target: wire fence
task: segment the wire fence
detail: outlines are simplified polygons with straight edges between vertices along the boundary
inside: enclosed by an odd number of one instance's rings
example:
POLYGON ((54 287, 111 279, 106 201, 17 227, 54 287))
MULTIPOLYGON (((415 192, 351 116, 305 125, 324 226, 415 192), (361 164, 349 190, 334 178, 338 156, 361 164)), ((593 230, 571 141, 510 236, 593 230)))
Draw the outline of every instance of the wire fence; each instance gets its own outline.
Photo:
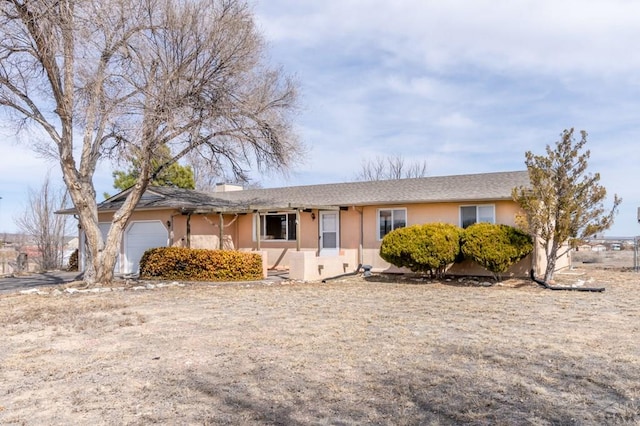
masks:
POLYGON ((640 259, 637 241, 634 240, 635 244, 624 244, 619 247, 615 246, 612 250, 611 245, 605 248, 595 247, 595 250, 581 249, 571 252, 571 262, 573 267, 588 266, 592 266, 604 269, 611 269, 640 271, 640 259))

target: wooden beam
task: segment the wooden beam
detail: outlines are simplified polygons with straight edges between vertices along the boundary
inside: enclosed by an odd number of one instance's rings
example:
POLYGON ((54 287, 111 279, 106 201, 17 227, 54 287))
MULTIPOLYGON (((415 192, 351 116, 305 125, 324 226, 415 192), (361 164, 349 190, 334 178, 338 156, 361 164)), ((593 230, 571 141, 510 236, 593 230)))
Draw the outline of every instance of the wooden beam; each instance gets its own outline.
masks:
POLYGON ((219 213, 219 248, 220 250, 224 249, 223 243, 224 241, 224 217, 223 213, 219 213))
POLYGON ((300 210, 296 208, 296 217, 295 221, 296 225, 296 251, 300 251, 301 247, 301 221, 300 210))
POLYGON ((256 233, 257 251, 261 251, 261 242, 260 238, 261 234, 261 225, 260 214, 261 213, 257 212, 253 214, 255 214, 256 226, 256 233))

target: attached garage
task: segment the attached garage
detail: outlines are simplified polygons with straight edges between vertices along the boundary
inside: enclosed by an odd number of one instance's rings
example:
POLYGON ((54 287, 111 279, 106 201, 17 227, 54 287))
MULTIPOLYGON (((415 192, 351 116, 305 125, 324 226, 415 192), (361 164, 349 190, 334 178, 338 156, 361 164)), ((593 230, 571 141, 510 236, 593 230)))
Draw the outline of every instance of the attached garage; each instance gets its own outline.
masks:
POLYGON ((164 225, 161 221, 134 221, 126 228, 124 236, 124 260, 121 272, 127 274, 138 273, 139 269, 139 263, 144 252, 148 249, 158 247, 165 247, 168 243, 168 232, 164 225))

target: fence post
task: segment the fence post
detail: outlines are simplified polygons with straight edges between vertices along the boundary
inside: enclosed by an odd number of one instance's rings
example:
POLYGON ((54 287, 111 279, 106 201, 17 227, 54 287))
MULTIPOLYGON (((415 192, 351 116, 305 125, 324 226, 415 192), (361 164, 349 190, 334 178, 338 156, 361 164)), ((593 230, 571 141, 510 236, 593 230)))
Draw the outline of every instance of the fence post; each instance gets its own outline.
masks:
POLYGON ((23 272, 28 269, 27 253, 22 253, 22 252, 18 254, 17 261, 16 260, 18 272, 23 272))
POLYGON ((638 260, 639 262, 638 255, 638 244, 639 238, 640 237, 636 236, 634 238, 634 271, 637 272, 639 271, 639 267, 638 260))

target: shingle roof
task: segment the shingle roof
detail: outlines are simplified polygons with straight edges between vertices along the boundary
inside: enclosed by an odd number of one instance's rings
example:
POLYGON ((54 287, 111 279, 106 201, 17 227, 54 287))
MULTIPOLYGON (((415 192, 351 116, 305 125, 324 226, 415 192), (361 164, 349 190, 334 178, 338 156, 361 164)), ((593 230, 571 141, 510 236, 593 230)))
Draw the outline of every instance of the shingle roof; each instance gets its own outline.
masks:
MULTIPOLYGON (((172 209, 192 209, 197 207, 206 208, 216 208, 233 207, 235 204, 223 198, 216 197, 215 194, 200 191, 184 189, 175 187, 159 186, 148 187, 135 209, 141 210, 174 208, 172 209)), ((123 203, 128 191, 125 191, 104 201, 97 206, 100 211, 118 210, 123 203)))
MULTIPOLYGON (((504 200, 510 199, 513 187, 530 185, 527 171, 505 172, 444 176, 378 181, 368 181, 258 189, 216 193, 211 193, 167 187, 150 187, 138 205, 137 210, 172 208, 188 210, 242 211, 275 209, 400 204, 504 200)), ((105 201, 98 206, 100 211, 116 210, 122 203, 124 192, 105 201)))
POLYGON ((237 201, 253 199, 275 204, 287 203, 309 205, 357 205, 438 202, 511 199, 512 189, 518 186, 525 186, 529 184, 528 174, 525 170, 515 172, 505 172, 402 179, 398 180, 368 181, 261 189, 224 193, 225 197, 237 201))

